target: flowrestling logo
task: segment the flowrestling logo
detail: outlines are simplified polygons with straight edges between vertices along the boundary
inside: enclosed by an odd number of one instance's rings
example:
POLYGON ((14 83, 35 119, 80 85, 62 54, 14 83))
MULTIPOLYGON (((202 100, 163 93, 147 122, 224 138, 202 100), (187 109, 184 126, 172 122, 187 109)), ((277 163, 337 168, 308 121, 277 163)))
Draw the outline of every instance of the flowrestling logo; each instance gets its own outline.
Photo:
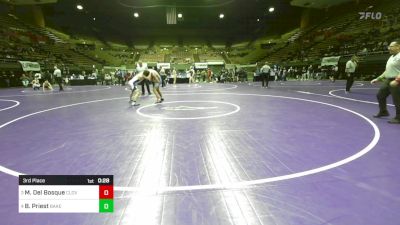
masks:
POLYGON ((382 13, 380 12, 359 12, 360 18, 360 20, 365 20, 369 19, 376 20, 380 20, 382 17, 382 13))

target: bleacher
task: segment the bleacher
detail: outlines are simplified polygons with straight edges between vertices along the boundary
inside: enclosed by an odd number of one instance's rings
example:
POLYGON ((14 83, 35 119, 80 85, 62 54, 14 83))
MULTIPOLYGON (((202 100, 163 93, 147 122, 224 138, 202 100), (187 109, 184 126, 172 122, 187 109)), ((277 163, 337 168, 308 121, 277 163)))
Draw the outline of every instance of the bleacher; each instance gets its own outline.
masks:
POLYGON ((199 55, 200 61, 201 62, 218 61, 224 61, 223 56, 222 58, 221 52, 215 51, 208 51, 206 52, 205 52, 199 55))
POLYGON ((181 43, 177 40, 171 40, 171 43, 158 42, 144 43, 133 43, 131 48, 122 44, 107 42, 91 37, 80 37, 64 34, 55 30, 46 28, 40 28, 20 20, 12 15, 0 15, 0 64, 4 65, 15 64, 20 60, 39 62, 43 70, 51 70, 55 64, 77 71, 93 69, 93 65, 97 68, 107 65, 109 66, 134 65, 136 61, 140 60, 144 62, 169 62, 181 64, 186 64, 196 62, 223 61, 227 63, 250 64, 261 61, 267 61, 273 64, 302 64, 317 63, 322 57, 339 55, 348 56, 355 54, 362 56, 373 54, 386 54, 389 42, 398 36, 397 33, 400 29, 400 7, 394 2, 386 0, 375 5, 373 11, 382 12, 384 16, 381 20, 360 20, 358 11, 365 10, 365 5, 361 5, 357 8, 344 9, 339 16, 335 11, 330 13, 318 23, 304 29, 297 28, 281 36, 264 37, 259 39, 235 44, 228 48, 222 44, 197 42, 200 44, 181 43), (85 42, 89 43, 86 48, 85 42))
POLYGON ((173 49, 170 56, 171 62, 178 63, 190 63, 194 62, 193 53, 186 48, 180 47, 178 47, 173 49))
POLYGON ((164 62, 164 54, 160 51, 158 51, 154 49, 148 49, 150 50, 141 51, 140 53, 140 57, 139 59, 143 62, 164 62))

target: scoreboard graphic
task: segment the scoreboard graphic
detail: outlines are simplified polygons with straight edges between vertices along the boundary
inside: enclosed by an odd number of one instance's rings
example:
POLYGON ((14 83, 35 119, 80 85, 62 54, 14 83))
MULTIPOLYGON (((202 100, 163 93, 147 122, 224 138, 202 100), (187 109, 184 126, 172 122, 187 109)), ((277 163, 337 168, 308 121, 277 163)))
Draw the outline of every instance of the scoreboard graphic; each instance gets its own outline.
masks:
POLYGON ((114 198, 113 175, 19 175, 19 212, 22 213, 112 213, 114 210, 114 198))

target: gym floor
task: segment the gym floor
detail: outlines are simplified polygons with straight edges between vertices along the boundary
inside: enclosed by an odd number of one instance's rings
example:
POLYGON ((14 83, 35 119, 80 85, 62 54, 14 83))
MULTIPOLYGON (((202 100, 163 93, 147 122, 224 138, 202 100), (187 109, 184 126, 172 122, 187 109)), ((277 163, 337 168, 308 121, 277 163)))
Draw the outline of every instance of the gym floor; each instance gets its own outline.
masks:
MULTIPOLYGON (((45 92, 19 88, 0 89, 0 216, 2 225, 63 225, 100 225, 144 224, 177 225, 258 225, 325 225, 329 224, 398 225, 400 216, 400 176, 398 172, 400 163, 399 144, 400 125, 386 123, 392 117, 376 119, 371 116, 379 111, 375 96, 379 85, 371 85, 366 82, 356 82, 349 94, 344 93, 345 81, 289 81, 285 82, 270 82, 269 88, 262 88, 259 83, 170 85, 162 89, 165 102, 156 105, 154 95, 141 96, 138 107, 131 107, 128 102, 129 91, 120 86, 67 86, 65 92, 45 92), (106 214, 66 213, 18 214, 18 178, 20 174, 52 175, 56 174, 75 175, 114 175, 114 212, 106 214)), ((389 96, 389 111, 394 115, 394 107, 389 96)))

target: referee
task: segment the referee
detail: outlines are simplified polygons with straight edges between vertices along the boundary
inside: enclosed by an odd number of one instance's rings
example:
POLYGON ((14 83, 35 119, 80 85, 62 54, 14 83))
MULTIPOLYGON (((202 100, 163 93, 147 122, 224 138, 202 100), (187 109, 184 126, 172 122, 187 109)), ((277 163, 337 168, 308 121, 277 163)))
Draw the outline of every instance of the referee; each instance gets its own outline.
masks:
POLYGON ((271 68, 268 64, 268 62, 264 62, 266 63, 261 67, 260 72, 262 82, 262 86, 263 88, 265 84, 265 88, 268 88, 269 80, 269 75, 271 68))
POLYGON ((54 70, 53 74, 55 78, 56 82, 59 86, 59 91, 63 91, 64 90, 62 84, 62 75, 61 70, 56 67, 58 66, 54 66, 54 70))
POLYGON ((396 39, 395 41, 391 42, 388 48, 389 52, 391 55, 387 62, 385 71, 378 77, 371 81, 372 84, 382 80, 381 86, 377 94, 377 97, 379 105, 379 112, 373 117, 377 118, 389 116, 389 113, 387 109, 386 99, 391 93, 396 110, 396 114, 394 118, 388 121, 388 123, 395 124, 400 124, 400 86, 390 86, 390 82, 392 82, 400 73, 400 39, 396 39))

